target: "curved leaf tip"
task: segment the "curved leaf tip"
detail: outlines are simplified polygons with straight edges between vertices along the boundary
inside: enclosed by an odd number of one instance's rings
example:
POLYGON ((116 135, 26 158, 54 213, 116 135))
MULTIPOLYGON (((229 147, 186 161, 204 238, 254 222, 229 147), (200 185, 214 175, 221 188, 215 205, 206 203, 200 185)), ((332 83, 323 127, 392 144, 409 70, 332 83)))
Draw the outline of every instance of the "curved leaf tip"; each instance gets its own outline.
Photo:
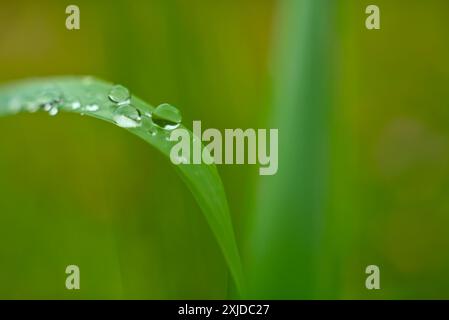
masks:
MULTIPOLYGON (((155 107, 132 95, 124 86, 115 86, 110 83, 91 77, 55 77, 53 78, 31 79, 0 86, 0 116, 12 115, 21 112, 34 112, 45 111, 54 116, 60 112, 71 112, 94 117, 120 126, 138 136, 161 152, 164 156, 169 157, 173 142, 168 140, 169 131, 160 128, 152 122, 151 117, 155 107)), ((225 193, 222 183, 215 166, 206 164, 192 165, 184 164, 177 166, 178 171, 199 205, 222 251, 238 292, 242 293, 242 285, 243 279, 241 263, 233 229, 225 193)))

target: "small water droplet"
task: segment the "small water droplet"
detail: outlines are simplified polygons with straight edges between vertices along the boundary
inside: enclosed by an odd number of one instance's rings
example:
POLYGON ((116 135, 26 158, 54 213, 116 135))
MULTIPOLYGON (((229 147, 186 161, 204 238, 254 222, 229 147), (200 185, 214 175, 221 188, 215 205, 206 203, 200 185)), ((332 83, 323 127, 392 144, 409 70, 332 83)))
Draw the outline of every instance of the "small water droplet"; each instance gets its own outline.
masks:
POLYGON ((90 112, 95 112, 99 110, 99 106, 95 104, 89 104, 91 105, 86 105, 84 109, 85 111, 90 112))
POLYGON ((25 107, 28 112, 33 113, 37 112, 39 109, 39 104, 34 101, 30 101, 26 103, 26 107, 25 107))
POLYGON ((52 116, 56 116, 58 114, 59 110, 55 105, 53 108, 52 106, 50 110, 48 110, 49 115, 52 116))
POLYGON ((131 105, 124 105, 117 108, 114 113, 113 119, 118 126, 125 128, 135 128, 140 126, 141 124, 141 115, 140 111, 133 106, 131 105))
POLYGON ((110 91, 108 96, 111 101, 120 104, 125 104, 129 103, 130 95, 130 94, 129 90, 125 87, 121 85, 114 85, 110 91))
POLYGON ((71 106, 72 110, 76 110, 80 108, 81 107, 81 103, 79 101, 75 101, 73 102, 72 102, 71 106))
POLYGON ((44 91, 40 93, 35 103, 36 103, 38 107, 43 108, 44 111, 48 112, 52 115, 56 115, 58 113, 58 109, 59 107, 62 103, 63 99, 61 94, 57 89, 53 88, 49 88, 44 91), (52 109, 56 108, 56 111, 52 109))
POLYGON ((182 118, 180 111, 175 107, 165 103, 160 105, 156 108, 152 114, 152 122, 157 126, 163 129, 168 130, 172 130, 176 128, 180 125, 182 118))
POLYGON ((149 131, 152 136, 156 136, 157 134, 157 130, 155 128, 151 128, 150 130, 149 128, 149 131))

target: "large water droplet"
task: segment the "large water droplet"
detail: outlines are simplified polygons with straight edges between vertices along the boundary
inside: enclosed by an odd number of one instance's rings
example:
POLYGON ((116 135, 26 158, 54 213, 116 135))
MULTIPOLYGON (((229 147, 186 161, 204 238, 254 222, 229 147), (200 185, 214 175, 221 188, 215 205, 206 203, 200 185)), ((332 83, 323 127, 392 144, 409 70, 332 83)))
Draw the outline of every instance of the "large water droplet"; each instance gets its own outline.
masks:
POLYGON ((114 85, 110 91, 108 96, 110 100, 114 102, 119 104, 123 104, 128 103, 130 98, 130 94, 129 90, 125 87, 120 85, 114 85))
POLYGON ((158 106, 151 115, 153 124, 163 129, 168 130, 172 130, 176 128, 180 125, 182 118, 180 111, 175 107, 165 103, 158 106))
POLYGON ((124 105, 117 108, 114 113, 113 119, 118 126, 125 128, 135 128, 140 126, 141 124, 141 115, 138 109, 131 105, 124 105))

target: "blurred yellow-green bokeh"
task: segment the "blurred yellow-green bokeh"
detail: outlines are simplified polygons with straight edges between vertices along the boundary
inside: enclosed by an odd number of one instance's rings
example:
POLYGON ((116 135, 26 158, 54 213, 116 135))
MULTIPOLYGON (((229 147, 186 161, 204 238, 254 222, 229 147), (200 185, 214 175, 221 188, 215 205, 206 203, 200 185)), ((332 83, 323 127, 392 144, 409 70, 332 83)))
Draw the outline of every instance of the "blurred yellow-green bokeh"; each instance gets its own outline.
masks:
MULTIPOLYGON (((87 74, 125 85, 136 95, 155 106, 166 101, 180 108, 187 128, 195 120, 201 120, 204 128, 279 128, 279 173, 275 176, 259 176, 257 165, 223 165, 218 167, 226 190, 236 235, 248 281, 248 297, 269 298, 359 298, 366 299, 449 298, 449 18, 448 0, 379 0, 371 1, 247 0, 49 1, 2 1, 0 5, 0 83, 31 77, 87 74), (365 29, 365 9, 372 1, 381 9, 381 30, 365 29), (365 289, 365 266, 378 264, 381 274, 381 290, 365 289), (66 30, 66 7, 70 4, 80 6, 81 30, 66 30)), ((197 204, 169 162, 154 149, 124 130, 94 119, 65 113, 55 117, 40 113, 0 118, 0 298, 140 298, 166 299, 189 298, 219 299, 232 296, 232 286, 223 256, 197 204), (65 290, 65 266, 76 263, 81 268, 81 291, 65 290)))

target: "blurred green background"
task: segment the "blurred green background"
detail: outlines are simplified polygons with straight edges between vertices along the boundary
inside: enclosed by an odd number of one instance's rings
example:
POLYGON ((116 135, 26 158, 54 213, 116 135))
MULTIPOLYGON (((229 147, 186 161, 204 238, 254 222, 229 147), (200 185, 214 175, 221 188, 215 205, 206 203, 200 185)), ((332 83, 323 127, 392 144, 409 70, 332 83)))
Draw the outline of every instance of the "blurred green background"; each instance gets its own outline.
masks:
MULTIPOLYGON (((449 298, 449 66, 449 2, 442 0, 375 0, 381 11, 381 30, 370 31, 365 28, 365 8, 373 1, 249 0, 56 1, 19 1, 0 3, 0 83, 22 78, 53 75, 89 74, 127 86, 134 94, 155 105, 167 101, 182 110, 185 125, 201 119, 204 128, 279 128, 279 170, 276 176, 259 176, 257 166, 220 166, 248 282, 248 298, 360 298, 364 299, 449 298), (81 30, 70 31, 65 28, 65 9, 71 3, 81 7, 81 30), (381 290, 365 289, 365 268, 372 263, 381 267, 381 290)), ((217 244, 195 202, 169 162, 142 141, 123 130, 90 118, 65 113, 52 118, 40 113, 0 118, 0 298, 149 298, 160 299, 195 298, 215 299, 231 296, 229 273, 217 244), (81 291, 65 290, 65 266, 75 264, 81 268, 81 291)))

